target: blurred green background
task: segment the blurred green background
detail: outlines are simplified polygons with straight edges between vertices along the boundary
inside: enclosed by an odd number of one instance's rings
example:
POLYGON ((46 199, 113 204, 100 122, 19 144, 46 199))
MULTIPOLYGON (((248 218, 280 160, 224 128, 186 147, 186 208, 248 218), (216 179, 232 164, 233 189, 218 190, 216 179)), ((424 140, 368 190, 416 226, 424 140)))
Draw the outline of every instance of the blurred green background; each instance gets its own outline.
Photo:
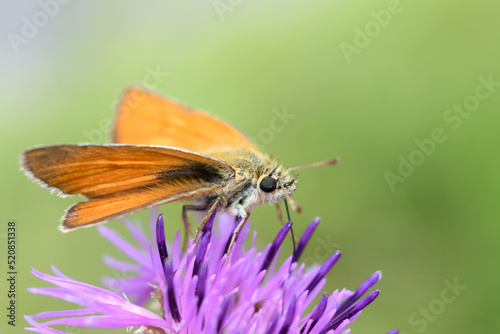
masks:
MULTIPOLYGON (((101 262, 102 253, 118 254, 93 228, 64 235, 57 230, 58 218, 77 198, 60 199, 30 181, 19 171, 18 156, 23 149, 40 144, 106 142, 116 100, 127 85, 148 83, 157 91, 213 113, 235 125, 288 167, 339 156, 343 159, 339 166, 301 171, 299 186, 293 198, 304 207, 303 215, 294 215, 296 234, 300 234, 315 215, 323 219, 304 255, 307 261, 321 261, 338 248, 344 256, 328 275, 327 292, 344 287, 354 289, 376 270, 382 270, 384 277, 376 286, 382 293, 351 327, 353 333, 383 333, 397 327, 404 333, 491 333, 499 332, 499 203, 500 41, 499 1, 345 1, 147 1, 59 1, 1 1, 1 83, 0 142, 2 147, 0 200, 3 254, 7 221, 15 220, 18 230, 18 316, 15 334, 26 325, 21 315, 68 308, 68 303, 26 293, 25 287, 46 285, 30 275, 30 267, 49 273, 51 263, 75 279, 95 284, 110 271, 101 262), (278 131, 270 131, 272 118, 285 110, 291 116, 278 131), (460 285, 454 294, 447 285, 460 285)), ((251 213, 261 244, 270 241, 279 229, 273 207, 264 206, 251 213)), ((180 204, 172 204, 160 208, 167 216, 171 237, 180 225, 180 204)), ((2 315, 1 333, 13 332, 2 315)), ((2 278, 2 309, 8 305, 2 278)), ((146 221, 148 211, 133 216, 146 221)), ((107 225, 122 230, 120 221, 107 225)), ((78 333, 96 333, 100 330, 82 330, 78 333)), ((2 255, 3 272, 7 255, 2 255)))

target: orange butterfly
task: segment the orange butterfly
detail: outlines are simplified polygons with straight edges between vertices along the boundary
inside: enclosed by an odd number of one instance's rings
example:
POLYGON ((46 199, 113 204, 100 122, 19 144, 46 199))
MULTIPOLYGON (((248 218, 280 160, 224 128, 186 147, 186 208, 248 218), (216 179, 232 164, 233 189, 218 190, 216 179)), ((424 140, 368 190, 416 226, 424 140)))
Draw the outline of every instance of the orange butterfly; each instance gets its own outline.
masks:
MULTIPOLYGON (((88 200, 71 206, 62 217, 60 229, 66 231, 102 223, 148 208, 183 199, 194 199, 196 204, 183 206, 183 219, 187 230, 188 224, 187 211, 208 211, 198 230, 204 225, 210 215, 217 207, 221 207, 235 216, 242 218, 233 235, 231 245, 245 222, 248 211, 263 203, 279 203, 287 198, 295 210, 300 211, 299 206, 288 197, 296 190, 298 175, 294 176, 288 172, 303 167, 285 168, 259 150, 240 132, 230 125, 204 112, 193 110, 139 89, 130 89, 124 95, 118 113, 113 134, 113 144, 101 145, 84 144, 80 145, 67 144, 37 147, 23 151, 21 158, 22 166, 27 176, 49 189, 57 191, 61 196, 84 195, 88 200)), ((335 159, 309 165, 314 166, 334 164, 339 160, 335 159)))

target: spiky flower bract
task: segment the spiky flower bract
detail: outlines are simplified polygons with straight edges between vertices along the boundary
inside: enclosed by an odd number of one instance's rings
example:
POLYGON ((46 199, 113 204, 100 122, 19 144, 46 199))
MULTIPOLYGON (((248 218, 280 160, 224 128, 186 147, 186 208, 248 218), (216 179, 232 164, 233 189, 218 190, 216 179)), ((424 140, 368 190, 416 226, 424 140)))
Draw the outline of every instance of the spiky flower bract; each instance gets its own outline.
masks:
POLYGON ((248 333, 284 334, 288 333, 317 334, 350 333, 347 328, 378 295, 378 290, 365 294, 381 277, 381 273, 377 272, 371 276, 354 292, 344 289, 319 295, 326 282, 325 276, 339 259, 341 254, 338 250, 322 264, 308 268, 299 262, 302 253, 319 223, 319 219, 314 219, 299 240, 295 253, 278 265, 278 254, 282 244, 292 225, 288 223, 283 226, 272 243, 261 252, 255 247, 255 231, 249 247, 244 246, 251 226, 248 222, 239 234, 228 259, 226 254, 235 225, 233 216, 221 215, 215 221, 215 211, 203 230, 197 243, 191 240, 185 253, 181 247, 179 232, 171 245, 165 241, 163 215, 159 215, 152 225, 152 241, 148 242, 145 233, 133 223, 126 222, 128 230, 140 246, 135 246, 117 233, 105 226, 99 226, 99 232, 131 259, 131 264, 106 256, 105 261, 118 275, 106 278, 105 283, 120 294, 71 279, 53 267, 55 277, 33 270, 34 275, 57 287, 29 288, 29 292, 56 297, 81 306, 75 310, 47 312, 25 317, 31 326, 27 330, 43 333, 67 333, 51 327, 57 325, 76 327, 123 328, 135 327, 137 333, 163 334, 170 333, 248 333), (148 309, 144 305, 152 299, 156 301, 157 308, 148 309), (54 318, 42 323, 46 318, 54 318))

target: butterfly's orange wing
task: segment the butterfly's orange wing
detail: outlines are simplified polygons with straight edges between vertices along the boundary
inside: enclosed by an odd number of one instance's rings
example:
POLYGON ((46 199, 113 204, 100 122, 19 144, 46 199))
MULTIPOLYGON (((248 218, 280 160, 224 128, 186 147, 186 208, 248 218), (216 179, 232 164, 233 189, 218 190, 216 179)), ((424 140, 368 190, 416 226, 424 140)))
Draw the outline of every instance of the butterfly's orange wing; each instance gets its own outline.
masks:
POLYGON ((117 143, 144 145, 158 145, 182 148, 191 151, 209 155, 214 152, 222 152, 233 149, 243 149, 258 152, 257 148, 240 132, 232 126, 213 116, 203 112, 187 108, 173 101, 164 99, 144 90, 132 88, 126 91, 120 105, 113 133, 113 141, 117 143))
POLYGON ((213 191, 218 185, 218 180, 234 173, 233 169, 222 161, 203 155, 183 150, 163 147, 127 145, 55 145, 35 148, 25 151, 22 156, 22 164, 26 174, 46 187, 57 191, 64 195, 80 194, 91 200, 72 206, 63 217, 61 227, 65 230, 86 226, 118 218, 136 211, 181 199, 199 196, 213 191))
POLYGON ((69 231, 77 228, 86 227, 123 217, 136 212, 153 207, 174 201, 204 195, 202 194, 210 193, 215 186, 191 190, 183 188, 163 187, 159 186, 145 189, 137 189, 107 197, 94 199, 88 201, 75 204, 68 209, 62 218, 60 228, 63 231, 69 231), (178 193, 173 190, 178 190, 178 193))

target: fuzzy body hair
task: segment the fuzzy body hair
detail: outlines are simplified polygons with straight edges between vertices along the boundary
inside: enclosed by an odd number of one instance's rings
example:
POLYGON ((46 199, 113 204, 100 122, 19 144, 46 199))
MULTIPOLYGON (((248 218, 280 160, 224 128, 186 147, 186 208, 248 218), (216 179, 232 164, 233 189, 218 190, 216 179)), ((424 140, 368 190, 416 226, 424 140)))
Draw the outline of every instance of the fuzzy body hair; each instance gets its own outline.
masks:
POLYGON ((284 200, 296 190, 297 182, 296 177, 289 174, 287 170, 276 161, 267 155, 245 150, 233 150, 221 153, 214 153, 210 155, 229 164, 234 170, 234 175, 222 175, 220 185, 214 195, 201 200, 207 204, 218 197, 223 197, 226 201, 224 209, 233 215, 237 216, 241 215, 240 206, 247 212, 262 204, 268 203, 273 204, 278 203, 284 200), (265 192, 259 188, 259 184, 266 175, 279 181, 280 186, 271 192, 265 192))

